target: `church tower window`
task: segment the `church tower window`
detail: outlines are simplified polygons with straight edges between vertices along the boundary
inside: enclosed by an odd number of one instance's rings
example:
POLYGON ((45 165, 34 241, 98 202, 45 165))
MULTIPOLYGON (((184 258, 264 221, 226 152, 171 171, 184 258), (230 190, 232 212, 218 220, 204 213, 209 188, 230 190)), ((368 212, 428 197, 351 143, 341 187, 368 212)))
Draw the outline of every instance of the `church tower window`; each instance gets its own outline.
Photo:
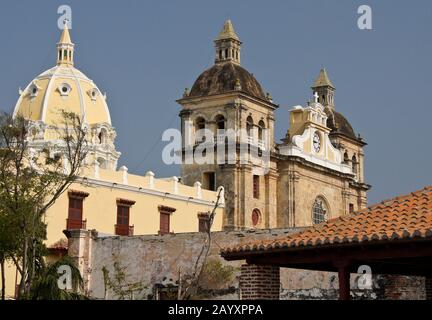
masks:
POLYGON ((249 137, 250 136, 252 135, 253 124, 253 120, 251 116, 250 115, 247 119, 246 124, 246 129, 249 137))
POLYGON ((358 174, 357 173, 358 164, 357 159, 355 155, 353 155, 352 160, 352 170, 354 174, 358 174))
POLYGON ((261 142, 263 139, 263 131, 265 128, 265 126, 264 121, 261 120, 258 124, 258 138, 261 142))
POLYGON ((215 120, 216 120, 217 128, 217 129, 222 130, 226 129, 225 128, 225 120, 224 116, 220 115, 218 115, 215 120))
POLYGON ((259 199, 260 189, 260 176, 258 175, 253 175, 253 196, 255 199, 259 199))
POLYGON ((200 117, 196 119, 195 124, 195 128, 197 131, 203 129, 205 129, 205 120, 202 118, 200 117))
POLYGON ((205 172, 203 175, 203 188, 208 190, 215 191, 216 191, 216 181, 215 172, 205 172))

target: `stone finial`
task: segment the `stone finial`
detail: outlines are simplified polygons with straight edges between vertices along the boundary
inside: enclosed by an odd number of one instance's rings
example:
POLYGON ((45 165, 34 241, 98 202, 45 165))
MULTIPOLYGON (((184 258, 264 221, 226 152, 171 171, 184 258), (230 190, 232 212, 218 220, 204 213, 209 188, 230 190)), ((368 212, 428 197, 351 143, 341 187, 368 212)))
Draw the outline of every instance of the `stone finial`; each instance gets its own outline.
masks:
POLYGON ((122 172, 122 183, 124 184, 128 184, 128 168, 126 166, 122 166, 118 170, 122 172))
POLYGON ((155 174, 151 171, 147 171, 149 172, 146 172, 145 176, 149 178, 149 186, 147 186, 151 189, 154 189, 154 180, 155 174))
POLYGON ((194 183, 194 187, 196 188, 196 195, 198 199, 202 199, 202 184, 198 181, 194 183))
POLYGON ((266 99, 271 102, 273 102, 273 100, 271 95, 268 91, 266 94, 266 99))
POLYGON ((183 93, 183 97, 188 97, 190 93, 190 92, 189 88, 185 88, 183 93))
POLYGON ((178 186, 179 182, 179 178, 175 176, 172 177, 173 185, 173 192, 174 194, 178 194, 179 193, 178 186))

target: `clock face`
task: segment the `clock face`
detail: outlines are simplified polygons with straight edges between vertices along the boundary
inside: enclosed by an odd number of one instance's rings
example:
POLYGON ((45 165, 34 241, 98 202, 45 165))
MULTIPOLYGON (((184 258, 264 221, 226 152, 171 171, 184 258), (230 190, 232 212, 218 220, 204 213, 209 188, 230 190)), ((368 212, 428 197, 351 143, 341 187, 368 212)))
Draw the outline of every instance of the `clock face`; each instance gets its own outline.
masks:
POLYGON ((316 132, 315 132, 313 136, 313 145, 315 152, 319 153, 321 146, 320 135, 316 132))

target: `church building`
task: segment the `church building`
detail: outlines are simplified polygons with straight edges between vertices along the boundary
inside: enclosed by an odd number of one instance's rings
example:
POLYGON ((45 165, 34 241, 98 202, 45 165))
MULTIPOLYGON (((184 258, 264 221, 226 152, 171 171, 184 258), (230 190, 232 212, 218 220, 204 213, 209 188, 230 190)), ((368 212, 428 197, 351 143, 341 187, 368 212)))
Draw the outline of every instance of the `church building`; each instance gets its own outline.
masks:
MULTIPOLYGON (((335 89, 325 69, 321 70, 312 87, 313 100, 303 106, 295 106, 290 112, 289 129, 280 144, 275 136, 275 111, 279 107, 263 89, 257 79, 241 65, 241 42, 229 19, 215 40, 215 64, 199 75, 191 89, 187 89, 178 101, 182 108, 180 114, 183 137, 183 154, 186 147, 185 132, 190 123, 194 132, 204 129, 212 131, 217 142, 226 138, 218 136, 220 130, 245 131, 246 135, 234 139, 234 160, 226 163, 182 163, 181 178, 173 177, 158 179, 151 170, 143 176, 130 174, 125 166, 118 167, 120 154, 115 145, 116 131, 112 123, 106 97, 92 80, 74 66, 75 47, 66 24, 56 48, 56 65, 36 77, 21 91, 14 110, 14 116, 20 115, 29 120, 29 152, 35 156, 48 149, 51 157, 64 158, 64 169, 69 168, 64 154, 65 143, 59 136, 62 109, 79 115, 87 129, 87 159, 78 179, 55 203, 46 213, 47 233, 46 245, 56 254, 66 252, 63 230, 96 229, 102 236, 124 236, 206 231, 208 213, 216 206, 216 215, 211 231, 305 227, 365 208, 367 203, 366 191, 371 187, 364 180, 364 139, 357 135, 348 121, 335 107, 335 89), (256 156, 245 162, 241 159, 245 144, 249 153, 255 152, 256 156)), ((6 272, 9 285, 19 281, 15 267, 9 263, 6 272)), ((15 288, 8 285, 7 294, 13 297, 15 288)), ((198 148, 198 141, 194 141, 193 148, 198 148)))
MULTIPOLYGON (((177 101, 182 107, 180 115, 184 137, 188 122, 192 123, 194 132, 205 128, 214 132, 216 142, 219 138, 217 130, 245 130, 249 136, 236 139, 235 157, 236 161, 222 164, 218 162, 202 164, 184 162, 182 166, 182 181, 189 186, 199 180, 205 188, 213 190, 220 185, 224 187, 226 199, 225 206, 224 229, 271 228, 282 228, 310 226, 366 207, 367 201, 366 191, 371 187, 364 180, 364 139, 357 135, 348 121, 335 107, 335 87, 329 78, 326 70, 322 69, 312 86, 313 101, 304 106, 295 106, 290 112, 289 128, 282 143, 278 143, 274 133, 275 121, 275 111, 278 107, 269 94, 265 93, 257 79, 241 65, 241 42, 229 19, 214 41, 215 49, 214 65, 199 75, 191 89, 186 89, 182 98, 177 101), (245 142, 250 150, 254 148, 263 153, 267 152, 270 160, 266 164, 254 161, 240 162, 240 148, 245 142)), ((183 154, 186 147, 184 141, 183 154)))

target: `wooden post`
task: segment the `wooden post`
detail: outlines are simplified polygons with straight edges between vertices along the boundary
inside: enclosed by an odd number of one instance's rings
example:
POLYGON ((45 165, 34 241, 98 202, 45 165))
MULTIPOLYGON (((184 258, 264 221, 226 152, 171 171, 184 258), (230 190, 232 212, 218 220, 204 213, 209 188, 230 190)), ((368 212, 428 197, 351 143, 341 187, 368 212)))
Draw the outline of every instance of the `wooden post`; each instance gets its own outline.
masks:
POLYGON ((350 273, 348 269, 348 265, 344 264, 338 267, 338 271, 339 291, 339 300, 350 300, 350 273))

